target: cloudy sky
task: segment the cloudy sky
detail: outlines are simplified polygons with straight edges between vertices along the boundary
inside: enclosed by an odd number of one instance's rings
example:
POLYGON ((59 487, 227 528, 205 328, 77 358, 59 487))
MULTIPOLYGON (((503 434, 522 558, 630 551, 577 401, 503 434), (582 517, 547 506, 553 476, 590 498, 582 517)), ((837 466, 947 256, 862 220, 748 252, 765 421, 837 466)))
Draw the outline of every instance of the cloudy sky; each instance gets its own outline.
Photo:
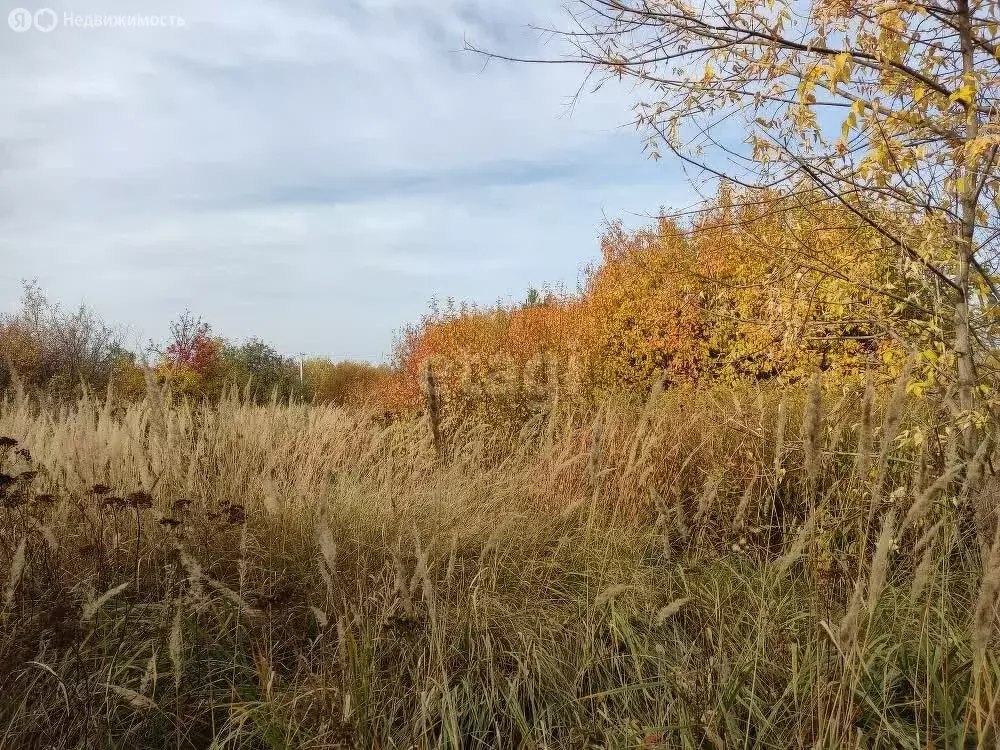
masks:
POLYGON ((262 337, 282 351, 379 360, 389 355, 394 330, 423 313, 432 295, 487 302, 521 296, 529 284, 576 284, 581 266, 596 257, 604 217, 640 221, 634 216, 685 203, 691 191, 677 167, 644 159, 640 137, 626 124, 635 93, 621 87, 585 95, 571 111, 566 107, 585 75, 580 67, 497 64, 461 51, 465 40, 503 52, 559 56, 560 48, 527 26, 562 23, 561 0, 175 0, 168 2, 109 0, 48 1, 60 24, 49 33, 12 31, 4 21, 16 4, 0 8, 0 295, 7 309, 14 307, 22 278, 36 278, 51 297, 68 304, 88 303, 109 320, 129 325, 135 339, 164 338, 169 320, 188 307, 229 338, 262 337), (64 23, 65 15, 172 15, 185 20, 181 28, 73 28, 64 23))

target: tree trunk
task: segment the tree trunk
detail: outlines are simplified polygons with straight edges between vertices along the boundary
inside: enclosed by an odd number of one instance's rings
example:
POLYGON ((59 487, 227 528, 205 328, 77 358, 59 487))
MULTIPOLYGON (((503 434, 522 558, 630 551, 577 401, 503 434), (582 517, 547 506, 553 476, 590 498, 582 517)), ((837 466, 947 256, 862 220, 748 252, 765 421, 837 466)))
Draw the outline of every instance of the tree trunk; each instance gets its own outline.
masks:
MULTIPOLYGON (((956 359, 959 405, 964 417, 968 416, 975 408, 975 399, 976 377, 973 356, 968 300, 970 259, 963 244, 961 248, 956 283, 960 289, 954 312, 954 348, 956 359)), ((963 430, 963 447, 966 455, 970 456, 976 452, 976 431, 970 422, 963 430)))
MULTIPOLYGON (((958 298, 954 313, 954 340, 960 408, 967 420, 974 409, 977 381, 974 359, 969 307, 971 266, 975 256, 975 238, 977 186, 979 179, 978 159, 972 163, 966 162, 959 167, 957 189, 960 215, 956 245, 957 257, 956 282, 958 298)), ((974 76, 974 41, 972 36, 969 0, 960 0, 958 4, 957 23, 962 46, 963 72, 966 77, 974 76)), ((978 137, 978 118, 974 99, 965 103, 966 113, 965 144, 970 143, 978 137)), ((970 419, 963 431, 963 447, 968 458, 977 450, 977 432, 970 419)))

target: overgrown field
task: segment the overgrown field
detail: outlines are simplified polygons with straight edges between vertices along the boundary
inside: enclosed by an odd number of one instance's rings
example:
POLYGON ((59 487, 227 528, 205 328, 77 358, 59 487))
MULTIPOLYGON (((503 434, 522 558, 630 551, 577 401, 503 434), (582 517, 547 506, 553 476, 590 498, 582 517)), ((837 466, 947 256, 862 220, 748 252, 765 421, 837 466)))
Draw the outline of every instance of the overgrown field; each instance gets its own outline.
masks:
POLYGON ((467 748, 993 747, 997 741, 1000 683, 996 628, 1000 559, 989 449, 963 461, 938 409, 888 382, 878 389, 723 390, 653 393, 646 405, 574 410, 556 401, 518 429, 447 415, 435 430, 428 417, 384 421, 369 413, 300 405, 255 406, 233 399, 202 408, 156 394, 127 407, 87 398, 67 408, 9 395, 0 412, 2 505, 0 521, 0 747, 467 748))

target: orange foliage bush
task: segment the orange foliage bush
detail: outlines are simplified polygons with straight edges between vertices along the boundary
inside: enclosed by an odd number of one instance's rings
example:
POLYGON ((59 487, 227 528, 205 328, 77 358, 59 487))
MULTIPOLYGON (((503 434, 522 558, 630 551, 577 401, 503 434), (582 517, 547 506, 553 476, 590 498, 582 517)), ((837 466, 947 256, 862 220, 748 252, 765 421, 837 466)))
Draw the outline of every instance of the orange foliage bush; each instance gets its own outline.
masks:
POLYGON ((546 398, 560 380, 572 391, 576 389, 567 377, 566 363, 572 360, 578 347, 578 333, 581 327, 583 304, 574 297, 550 294, 541 302, 484 309, 471 305, 449 303, 443 308, 435 304, 419 324, 406 329, 397 345, 396 357, 399 376, 397 401, 407 405, 420 404, 424 367, 433 366, 446 402, 466 409, 499 410, 528 406, 546 398))
POLYGON ((601 393, 642 393, 660 376, 667 385, 774 378, 798 379, 817 368, 849 375, 873 366, 898 366, 902 354, 891 333, 905 327, 913 312, 900 299, 914 300, 926 291, 926 279, 906 275, 893 248, 845 209, 832 205, 801 205, 793 195, 738 194, 726 189, 687 226, 662 218, 656 226, 630 232, 615 223, 602 238, 602 261, 587 272, 579 295, 550 295, 542 302, 484 308, 468 305, 433 306, 418 324, 405 330, 396 352, 400 378, 398 400, 413 405, 421 403, 422 367, 433 366, 446 404, 459 402, 491 413, 514 408, 529 412, 558 391, 573 397, 590 398, 601 393))

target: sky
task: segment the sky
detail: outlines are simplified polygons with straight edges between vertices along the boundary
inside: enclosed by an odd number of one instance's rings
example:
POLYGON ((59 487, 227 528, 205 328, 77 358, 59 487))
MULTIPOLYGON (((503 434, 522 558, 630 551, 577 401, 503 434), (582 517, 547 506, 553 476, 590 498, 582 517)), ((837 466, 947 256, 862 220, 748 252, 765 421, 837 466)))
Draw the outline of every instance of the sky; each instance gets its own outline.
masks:
POLYGON ((34 16, 51 32, 34 27, 15 32, 17 6, 35 15, 43 6, 11 3, 0 11, 0 304, 14 310, 23 280, 36 278, 49 297, 71 307, 85 302, 111 323, 126 325, 133 341, 163 340, 170 321, 188 308, 229 339, 263 338, 284 353, 384 361, 390 356, 394 332, 420 317, 433 297, 488 303, 521 298, 529 286, 558 285, 574 288, 583 266, 597 258, 604 221, 621 218, 633 226, 663 206, 683 206, 694 192, 677 166, 644 158, 641 135, 626 123, 639 92, 617 84, 573 100, 587 72, 579 66, 501 64, 462 50, 466 41, 509 55, 559 57, 563 49, 530 26, 566 26, 562 0, 140 0, 47 0, 52 13, 34 16), (66 23, 71 17, 157 16, 158 26, 97 27, 66 23))

